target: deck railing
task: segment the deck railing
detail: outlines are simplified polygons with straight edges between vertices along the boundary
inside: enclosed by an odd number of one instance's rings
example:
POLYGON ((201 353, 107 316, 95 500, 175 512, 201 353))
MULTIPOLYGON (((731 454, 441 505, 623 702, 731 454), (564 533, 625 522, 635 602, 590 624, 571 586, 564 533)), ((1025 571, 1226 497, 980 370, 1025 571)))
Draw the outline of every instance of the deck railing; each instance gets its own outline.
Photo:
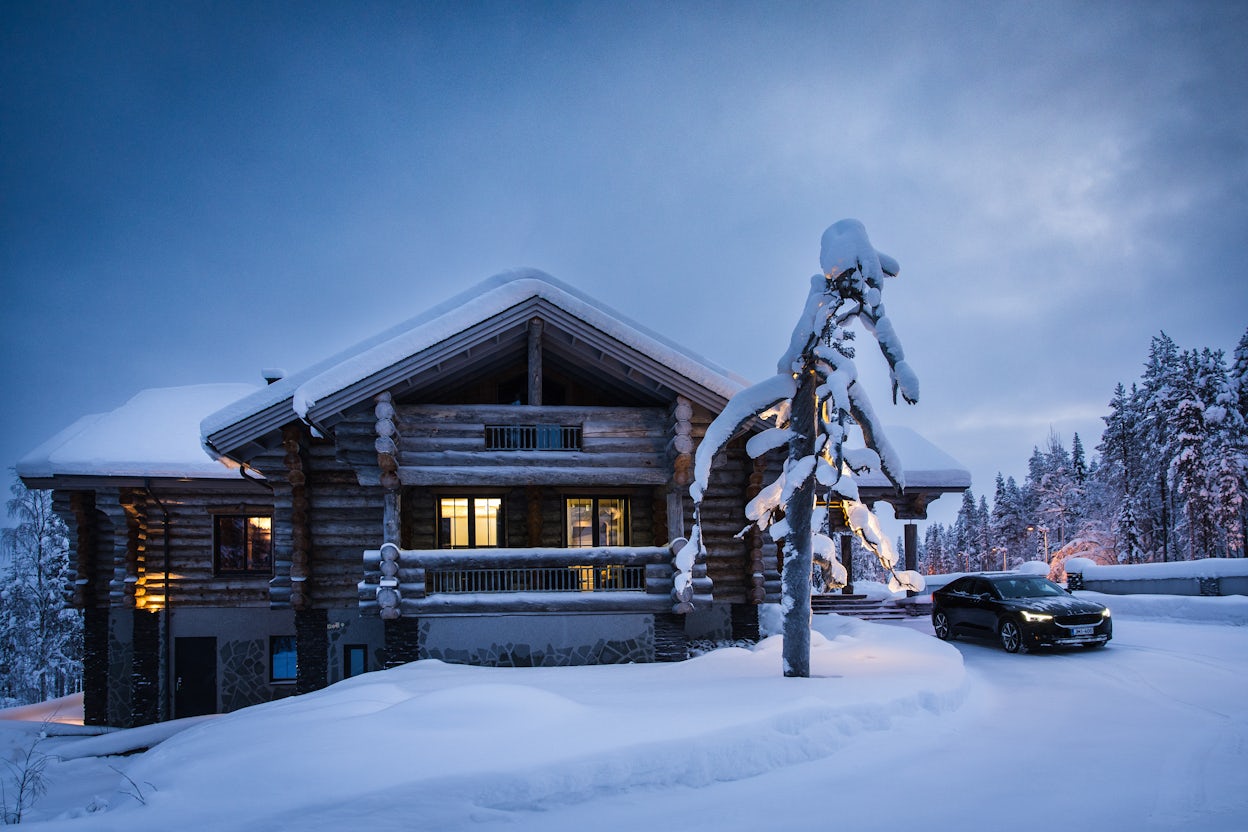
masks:
POLYGON ((512 592, 644 592, 646 588, 646 571, 644 565, 572 565, 562 566, 510 568, 456 568, 426 570, 426 594, 502 593, 512 592))
POLYGON ((582 445, 582 427, 578 425, 533 424, 529 425, 485 425, 485 442, 487 450, 506 450, 571 451, 580 450, 582 445))
MULTIPOLYGON (((587 548, 402 550, 388 545, 364 553, 364 578, 359 584, 361 608, 393 615, 402 609, 402 614, 557 611, 671 611, 674 571, 672 547, 603 547, 587 548)), ((709 598, 709 582, 699 575, 694 587, 709 598)))

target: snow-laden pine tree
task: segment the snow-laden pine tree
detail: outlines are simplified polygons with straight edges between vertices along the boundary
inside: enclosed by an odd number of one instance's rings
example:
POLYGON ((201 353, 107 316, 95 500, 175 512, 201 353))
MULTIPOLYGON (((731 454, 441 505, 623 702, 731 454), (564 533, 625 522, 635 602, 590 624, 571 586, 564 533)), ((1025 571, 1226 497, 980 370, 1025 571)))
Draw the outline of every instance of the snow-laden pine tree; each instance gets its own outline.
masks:
POLYGON ((1164 331, 1152 339, 1142 381, 1141 427, 1145 458, 1153 460, 1150 470, 1154 472, 1155 489, 1142 493, 1137 506, 1147 512, 1149 525, 1154 531, 1154 550, 1160 552, 1162 562, 1172 560, 1174 500, 1169 461, 1175 457, 1173 416, 1181 397, 1179 391, 1183 368, 1177 345, 1164 331))
POLYGON ((66 527, 52 509, 51 492, 27 489, 17 478, 11 488, 12 497, 6 504, 8 515, 18 525, 3 530, 2 541, 8 562, 0 589, 0 699, 15 703, 34 703, 81 690, 81 613, 69 606, 66 591, 71 580, 66 527))
POLYGON ((1034 496, 1036 513, 1041 523, 1049 529, 1049 541, 1051 550, 1059 549, 1072 537, 1079 524, 1081 517, 1082 486, 1077 482, 1071 457, 1057 434, 1051 430, 1046 452, 1034 451, 1030 465, 1028 486, 1034 496))
POLYGON ((1003 551, 1007 566, 1011 563, 1017 564, 1031 559, 1032 551, 1026 547, 1027 529, 1027 518, 1024 516, 1020 491, 1013 477, 1004 478, 1000 472, 996 476, 993 507, 990 516, 989 536, 993 546, 1003 551))
POLYGON ((691 595, 694 559, 705 555, 699 513, 715 456, 746 423, 759 418, 772 425, 748 441, 747 452, 754 459, 786 444, 789 452, 781 473, 746 506, 745 517, 783 544, 782 594, 784 675, 809 677, 811 574, 817 556, 834 582, 845 582, 845 572, 835 557, 831 532, 847 525, 878 558, 893 588, 922 589, 922 578, 916 572, 896 572, 896 553, 872 512, 859 499, 853 473, 879 469, 899 490, 905 487, 903 470, 880 425, 865 390, 859 385, 854 360, 852 324, 860 321, 875 338, 890 368, 894 403, 899 393, 908 404, 918 401, 918 381, 905 360, 903 350, 881 301, 885 277, 898 274, 898 262, 874 249, 861 222, 848 218, 829 227, 821 237, 820 272, 811 278, 807 298, 787 349, 778 361, 777 374, 737 393, 710 426, 697 450, 690 493, 694 506, 694 523, 689 543, 677 557, 676 596, 687 604, 691 595), (850 425, 860 427, 866 448, 846 448, 850 425))
POLYGON ((1087 479, 1088 469, 1083 444, 1077 432, 1073 436, 1071 454, 1071 473, 1077 485, 1082 487, 1087 479))

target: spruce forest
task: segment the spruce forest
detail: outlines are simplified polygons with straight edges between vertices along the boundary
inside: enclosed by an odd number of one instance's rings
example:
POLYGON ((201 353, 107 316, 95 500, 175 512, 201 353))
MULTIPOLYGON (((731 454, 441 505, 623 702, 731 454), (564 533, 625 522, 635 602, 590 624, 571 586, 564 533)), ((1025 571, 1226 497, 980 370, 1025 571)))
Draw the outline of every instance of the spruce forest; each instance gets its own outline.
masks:
POLYGON ((1248 331, 1240 340, 1229 363, 1222 349, 1182 349, 1164 332, 1153 338, 1141 377, 1128 386, 1120 382, 1112 391, 1101 442, 1090 453, 1076 433, 1068 446, 1055 433, 1032 451, 1024 483, 998 473, 991 498, 965 491, 957 518, 951 525, 928 524, 920 550, 920 570, 928 574, 1012 568, 1025 561, 1048 559, 1057 578, 1067 557, 1079 556, 1110 565, 1244 556, 1248 481, 1248 331))

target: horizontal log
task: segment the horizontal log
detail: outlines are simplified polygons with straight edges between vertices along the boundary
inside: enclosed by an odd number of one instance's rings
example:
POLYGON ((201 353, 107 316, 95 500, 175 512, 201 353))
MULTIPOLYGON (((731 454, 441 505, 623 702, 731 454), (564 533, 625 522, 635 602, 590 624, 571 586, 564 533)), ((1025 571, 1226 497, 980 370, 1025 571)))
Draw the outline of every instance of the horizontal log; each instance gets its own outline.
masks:
POLYGON ((403 616, 422 616, 446 614, 521 613, 570 613, 587 612, 610 613, 654 613, 670 611, 671 601, 667 595, 651 595, 639 592, 594 592, 530 593, 509 593, 462 595, 432 595, 425 598, 409 598, 405 593, 400 603, 403 616))
MULTIPOLYGON (((400 556, 401 566, 418 564, 427 569, 483 569, 494 568, 587 566, 669 564, 672 556, 668 547, 598 547, 594 548, 533 548, 402 550, 400 556)), ((380 549, 363 552, 364 567, 372 570, 380 561, 380 549)))
POLYGON ((502 465, 471 467, 436 467, 414 468, 405 465, 399 468, 400 479, 405 485, 452 486, 504 486, 535 485, 572 487, 587 486, 656 485, 666 484, 668 477, 667 472, 656 468, 590 467, 537 468, 521 465, 502 465))
POLYGON ((523 466, 529 469, 580 467, 590 466, 597 467, 650 468, 667 470, 667 458, 660 453, 647 454, 638 449, 630 449, 620 453, 592 453, 588 451, 493 450, 476 452, 444 451, 420 452, 404 452, 402 463, 403 467, 496 466, 523 466))
POLYGON ((628 408, 577 406, 483 405, 400 405, 396 410, 406 429, 410 423, 412 430, 419 430, 422 424, 487 424, 510 425, 535 424, 610 424, 627 425, 666 424, 668 417, 662 408, 628 408))

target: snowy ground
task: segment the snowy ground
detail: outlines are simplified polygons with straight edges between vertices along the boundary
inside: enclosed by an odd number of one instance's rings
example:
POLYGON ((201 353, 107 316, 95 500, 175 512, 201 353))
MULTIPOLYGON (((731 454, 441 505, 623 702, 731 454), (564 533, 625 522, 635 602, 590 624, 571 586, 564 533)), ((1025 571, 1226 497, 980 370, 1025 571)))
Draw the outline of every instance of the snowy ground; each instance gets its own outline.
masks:
MULTIPOLYGON (((724 649, 678 665, 498 670, 425 662, 361 677, 317 693, 194 724, 144 754, 122 757, 77 756, 123 748, 129 731, 95 737, 50 737, 39 748, 71 759, 49 765, 50 790, 26 817, 42 829, 100 830, 165 829, 193 822, 194 829, 405 830, 532 830, 747 829, 794 823, 808 827, 1043 830, 1248 829, 1248 797, 1240 777, 1248 749, 1248 600, 1192 598, 1182 607, 1137 596, 1115 619, 1115 640, 1104 650, 1012 656, 989 644, 937 642, 925 621, 875 625, 833 616, 817 618, 812 680, 783 679, 776 639, 754 650, 724 649)), ((0 749, 16 749, 38 724, 0 721, 0 749)))

